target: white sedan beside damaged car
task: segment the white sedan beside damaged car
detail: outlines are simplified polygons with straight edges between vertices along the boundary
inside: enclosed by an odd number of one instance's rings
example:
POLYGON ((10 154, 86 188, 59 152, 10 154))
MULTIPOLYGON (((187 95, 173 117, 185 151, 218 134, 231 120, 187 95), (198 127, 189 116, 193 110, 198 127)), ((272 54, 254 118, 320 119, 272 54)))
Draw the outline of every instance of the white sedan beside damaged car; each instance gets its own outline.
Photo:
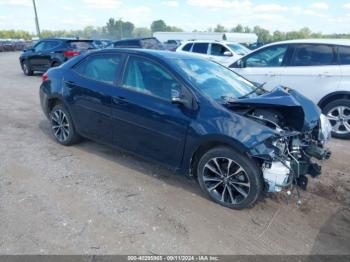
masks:
POLYGON ((350 40, 332 39, 304 39, 302 40, 293 40, 273 43, 262 47, 246 55, 230 65, 231 69, 253 82, 263 84, 266 89, 270 90, 279 85, 285 86, 294 89, 298 91, 310 99, 320 107, 323 113, 329 119, 332 126, 332 136, 340 138, 350 138, 350 40))
POLYGON ((205 40, 195 40, 191 41, 188 41, 179 46, 176 50, 176 52, 189 52, 192 54, 200 56, 198 57, 206 58, 213 61, 223 65, 227 67, 243 56, 249 53, 251 51, 244 46, 238 43, 225 41, 205 40))

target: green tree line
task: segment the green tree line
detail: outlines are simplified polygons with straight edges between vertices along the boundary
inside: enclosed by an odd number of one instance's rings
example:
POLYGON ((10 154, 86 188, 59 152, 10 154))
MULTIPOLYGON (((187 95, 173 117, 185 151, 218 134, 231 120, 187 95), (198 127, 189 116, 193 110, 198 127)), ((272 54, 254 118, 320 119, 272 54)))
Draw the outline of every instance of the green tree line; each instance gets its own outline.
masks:
MULTIPOLYGON (((92 26, 88 26, 80 30, 44 30, 40 33, 42 38, 53 37, 71 37, 90 38, 95 39, 99 38, 116 39, 120 39, 134 37, 146 37, 151 36, 153 32, 161 31, 176 32, 180 32, 184 30, 175 26, 168 25, 162 20, 156 20, 151 23, 150 27, 136 27, 132 22, 119 20, 111 18, 107 21, 105 26, 98 27, 92 26)), ((209 28, 205 31, 212 32, 228 32, 251 33, 257 34, 259 42, 267 43, 271 42, 294 39, 317 38, 350 38, 350 34, 323 34, 319 32, 312 32, 309 28, 305 27, 298 30, 286 32, 278 31, 270 32, 270 31, 259 26, 252 27, 253 28, 239 24, 231 28, 226 28, 219 24, 214 28, 209 28)), ((0 39, 14 38, 21 39, 31 39, 37 35, 23 30, 0 30, 0 39)), ((198 32, 196 29, 194 32, 198 32)))

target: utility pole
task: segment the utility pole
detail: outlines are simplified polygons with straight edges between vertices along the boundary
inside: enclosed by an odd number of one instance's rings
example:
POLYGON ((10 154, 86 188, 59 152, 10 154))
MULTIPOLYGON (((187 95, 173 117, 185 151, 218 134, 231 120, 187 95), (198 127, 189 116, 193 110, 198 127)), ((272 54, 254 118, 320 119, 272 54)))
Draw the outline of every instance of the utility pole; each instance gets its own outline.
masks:
POLYGON ((120 18, 120 30, 121 36, 120 34, 120 39, 123 39, 123 25, 122 18, 120 18))
POLYGON ((40 34, 41 36, 40 31, 39 22, 37 13, 35 0, 33 0, 33 4, 35 16, 35 20, 36 26, 37 35, 40 39, 40 34))

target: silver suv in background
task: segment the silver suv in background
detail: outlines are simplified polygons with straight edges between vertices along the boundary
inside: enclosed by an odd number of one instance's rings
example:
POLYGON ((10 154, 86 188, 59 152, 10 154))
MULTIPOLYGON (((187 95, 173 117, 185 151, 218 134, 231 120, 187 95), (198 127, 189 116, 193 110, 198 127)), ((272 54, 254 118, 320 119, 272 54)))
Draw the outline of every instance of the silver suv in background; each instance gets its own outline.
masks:
POLYGON ((343 138, 350 138, 350 40, 330 39, 305 39, 301 40, 293 40, 273 43, 262 47, 254 51, 238 60, 229 67, 233 70, 251 81, 258 83, 264 83, 264 88, 270 90, 279 85, 289 87, 294 89, 306 96, 319 106, 330 121, 333 129, 332 133, 334 137, 343 138))
POLYGON ((243 56, 249 53, 251 51, 243 45, 237 43, 224 41, 206 40, 195 40, 193 41, 188 41, 179 46, 176 50, 176 52, 192 52, 192 53, 214 61, 221 64, 225 66, 229 66, 230 65, 243 56))

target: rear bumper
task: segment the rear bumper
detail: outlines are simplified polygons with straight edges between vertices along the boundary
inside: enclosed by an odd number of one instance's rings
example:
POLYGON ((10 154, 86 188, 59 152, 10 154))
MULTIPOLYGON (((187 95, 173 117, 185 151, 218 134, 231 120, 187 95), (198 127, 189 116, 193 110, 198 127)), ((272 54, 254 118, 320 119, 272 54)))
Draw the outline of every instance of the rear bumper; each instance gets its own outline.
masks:
POLYGON ((41 107, 43 112, 47 118, 49 118, 48 101, 48 97, 46 93, 44 91, 44 83, 42 83, 39 90, 39 94, 41 107))

